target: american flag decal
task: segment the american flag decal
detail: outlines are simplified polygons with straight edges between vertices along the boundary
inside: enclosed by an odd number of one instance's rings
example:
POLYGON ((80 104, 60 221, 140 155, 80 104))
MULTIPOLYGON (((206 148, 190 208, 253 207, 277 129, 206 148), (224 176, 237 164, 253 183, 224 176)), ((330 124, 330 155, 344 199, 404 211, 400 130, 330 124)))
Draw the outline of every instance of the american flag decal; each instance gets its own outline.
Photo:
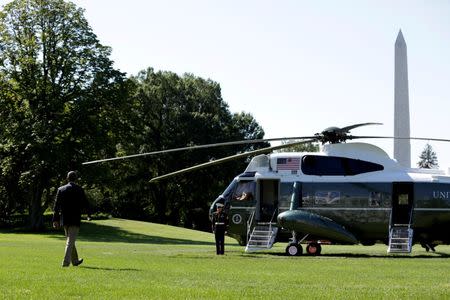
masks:
POLYGON ((300 158, 278 158, 277 161, 277 170, 299 170, 300 166, 300 158))

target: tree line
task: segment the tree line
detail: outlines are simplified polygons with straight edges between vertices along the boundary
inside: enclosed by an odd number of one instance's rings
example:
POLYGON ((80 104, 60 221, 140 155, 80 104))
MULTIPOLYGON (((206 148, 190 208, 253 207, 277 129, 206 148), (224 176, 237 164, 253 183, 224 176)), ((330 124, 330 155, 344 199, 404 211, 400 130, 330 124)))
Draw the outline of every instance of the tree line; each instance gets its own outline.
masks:
POLYGON ((15 0, 4 6, 0 15, 0 223, 6 224, 16 214, 28 214, 30 229, 41 230, 44 226, 44 212, 51 209, 57 187, 63 183, 68 170, 77 170, 94 211, 108 213, 120 217, 159 222, 201 229, 208 228, 207 210, 210 203, 238 172, 245 168, 246 159, 206 169, 151 185, 148 180, 155 176, 210 160, 266 146, 261 144, 205 149, 137 158, 84 166, 80 163, 90 160, 188 146, 235 140, 264 138, 264 130, 249 113, 231 113, 226 102, 222 99, 220 86, 217 82, 190 74, 178 75, 172 72, 148 68, 131 77, 114 68, 111 58, 111 48, 101 44, 84 16, 84 10, 70 2, 61 0, 15 0))
MULTIPOLYGON (((190 74, 178 75, 172 72, 148 68, 130 77, 114 67, 110 58, 111 48, 101 44, 84 16, 84 10, 70 2, 62 0, 15 0, 4 6, 0 15, 0 226, 7 224, 15 215, 28 215, 30 229, 41 230, 44 226, 44 213, 51 209, 57 187, 64 183, 67 170, 77 170, 95 212, 107 213, 119 217, 159 222, 201 229, 209 229, 207 211, 210 203, 226 186, 234 176, 245 168, 245 159, 201 170, 151 185, 149 179, 172 171, 233 154, 267 146, 263 143, 165 154, 84 166, 80 163, 89 160, 203 144, 246 139, 260 139, 264 137, 264 130, 249 113, 231 113, 221 94, 220 86, 217 82, 190 74)), ((429 144, 421 156, 420 167, 437 168, 437 157, 429 144)), ((311 145, 311 151, 317 150, 317 146, 311 145)))

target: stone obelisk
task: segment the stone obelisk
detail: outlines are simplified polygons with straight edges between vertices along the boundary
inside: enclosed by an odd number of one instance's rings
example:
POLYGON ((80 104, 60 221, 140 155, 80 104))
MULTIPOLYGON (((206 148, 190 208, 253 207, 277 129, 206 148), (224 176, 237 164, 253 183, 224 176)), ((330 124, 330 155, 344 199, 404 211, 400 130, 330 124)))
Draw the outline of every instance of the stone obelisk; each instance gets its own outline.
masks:
MULTIPOLYGON (((410 122, 409 103, 408 80, 407 53, 407 47, 401 30, 400 29, 395 44, 395 86, 394 99, 395 103, 394 112, 394 137, 410 137, 410 122)), ((394 157, 399 163, 401 165, 405 167, 411 167, 411 148, 409 139, 394 139, 394 157)))

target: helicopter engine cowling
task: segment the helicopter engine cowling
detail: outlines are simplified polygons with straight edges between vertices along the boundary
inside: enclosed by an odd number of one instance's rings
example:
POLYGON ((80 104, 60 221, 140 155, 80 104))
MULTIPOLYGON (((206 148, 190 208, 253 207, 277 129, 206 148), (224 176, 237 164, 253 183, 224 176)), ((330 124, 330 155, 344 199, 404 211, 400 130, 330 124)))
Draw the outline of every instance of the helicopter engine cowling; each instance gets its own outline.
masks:
POLYGON ((335 242, 347 244, 357 244, 358 242, 355 236, 340 225, 332 220, 319 215, 302 210, 289 210, 278 215, 278 222, 282 227, 291 231, 299 232, 312 235, 321 239, 329 240, 335 242))

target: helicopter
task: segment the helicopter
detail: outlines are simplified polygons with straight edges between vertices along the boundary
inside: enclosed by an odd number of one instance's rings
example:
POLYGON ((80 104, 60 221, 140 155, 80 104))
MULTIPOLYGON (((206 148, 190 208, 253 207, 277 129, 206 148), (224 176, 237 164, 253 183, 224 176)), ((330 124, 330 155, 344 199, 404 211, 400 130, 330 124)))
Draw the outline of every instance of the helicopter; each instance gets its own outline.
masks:
MULTIPOLYGON (((387 244, 387 253, 411 253, 412 245, 418 243, 427 251, 434 251, 438 244, 450 244, 450 183, 450 173, 441 170, 406 168, 401 166, 382 149, 372 144, 346 141, 357 139, 395 138, 387 136, 350 136, 350 130, 367 125, 382 125, 378 123, 361 123, 343 127, 330 127, 311 136, 250 140, 186 147, 93 161, 83 163, 89 164, 146 155, 239 144, 286 140, 296 141, 226 157, 153 178, 149 182, 154 182, 210 166, 245 157, 253 156, 244 172, 234 178, 222 194, 213 201, 210 207, 210 218, 218 203, 223 204, 229 217, 227 235, 237 240, 249 252, 269 249, 277 242, 287 242, 286 255, 297 256, 303 254, 302 244, 306 244, 306 254, 311 255, 320 255, 324 244, 361 244, 367 246, 380 242, 387 244), (275 150, 318 141, 323 145, 320 152, 271 152, 275 150)), ((403 137, 394 137, 398 139, 405 139, 450 142, 446 139, 403 137)))

